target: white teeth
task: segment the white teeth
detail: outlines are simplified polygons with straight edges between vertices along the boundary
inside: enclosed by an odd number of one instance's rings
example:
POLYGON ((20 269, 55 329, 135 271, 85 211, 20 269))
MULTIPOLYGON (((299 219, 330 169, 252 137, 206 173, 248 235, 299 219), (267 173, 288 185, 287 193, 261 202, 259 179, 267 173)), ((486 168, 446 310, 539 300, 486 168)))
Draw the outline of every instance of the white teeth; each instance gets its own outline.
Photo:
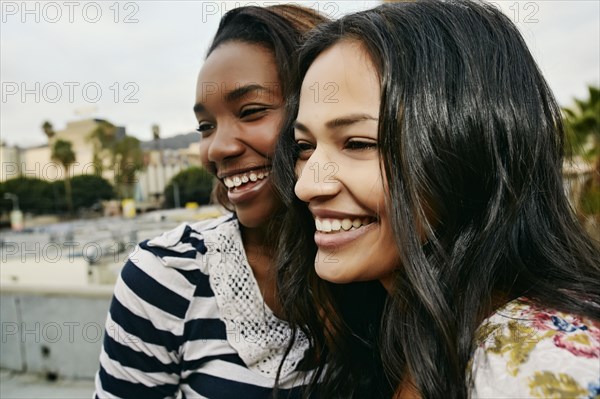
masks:
POLYGON ((353 229, 357 229, 362 226, 370 224, 372 221, 372 219, 367 217, 365 218, 357 218, 352 221, 350 218, 340 219, 323 219, 315 218, 315 226, 317 231, 329 233, 330 232, 348 231, 353 229))
POLYGON ((229 188, 238 187, 249 182, 255 182, 259 180, 263 179, 269 176, 269 171, 262 171, 258 172, 252 171, 253 172, 239 174, 234 176, 230 176, 223 178, 223 182, 225 186, 229 188))
POLYGON ((345 220, 344 218, 342 222, 341 223, 341 227, 346 231, 350 230, 350 227, 351 229, 353 225, 351 220, 347 218, 345 220))
POLYGON ((333 220, 331 223, 331 230, 334 231, 339 231, 341 227, 341 222, 338 220, 333 220))

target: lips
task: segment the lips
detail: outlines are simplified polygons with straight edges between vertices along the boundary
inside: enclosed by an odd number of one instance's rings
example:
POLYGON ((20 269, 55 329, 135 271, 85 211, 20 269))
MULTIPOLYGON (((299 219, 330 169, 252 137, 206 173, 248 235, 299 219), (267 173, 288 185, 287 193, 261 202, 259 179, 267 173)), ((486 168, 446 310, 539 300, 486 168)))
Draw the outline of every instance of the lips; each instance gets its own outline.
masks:
POLYGON ((316 245, 321 249, 325 249, 334 250, 338 247, 349 244, 363 236, 365 234, 377 228, 378 223, 373 219, 369 219, 370 221, 366 224, 362 224, 358 227, 353 226, 347 230, 341 228, 337 231, 325 232, 317 230, 315 233, 314 238, 316 245))
POLYGON ((316 231, 314 237, 315 242, 320 249, 334 249, 337 247, 348 244, 377 227, 377 218, 372 216, 352 214, 341 212, 335 210, 309 206, 311 212, 315 218, 315 225, 316 231))

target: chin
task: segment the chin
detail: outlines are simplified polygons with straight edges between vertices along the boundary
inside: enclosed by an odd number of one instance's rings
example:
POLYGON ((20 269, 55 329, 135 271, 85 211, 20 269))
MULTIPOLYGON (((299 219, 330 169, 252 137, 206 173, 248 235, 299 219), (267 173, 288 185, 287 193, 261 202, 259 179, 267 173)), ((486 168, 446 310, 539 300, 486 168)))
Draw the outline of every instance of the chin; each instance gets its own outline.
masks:
POLYGON ((315 260, 315 272, 321 279, 338 284, 345 284, 356 280, 347 274, 348 269, 342 265, 346 263, 335 258, 333 254, 323 254, 319 251, 315 260))

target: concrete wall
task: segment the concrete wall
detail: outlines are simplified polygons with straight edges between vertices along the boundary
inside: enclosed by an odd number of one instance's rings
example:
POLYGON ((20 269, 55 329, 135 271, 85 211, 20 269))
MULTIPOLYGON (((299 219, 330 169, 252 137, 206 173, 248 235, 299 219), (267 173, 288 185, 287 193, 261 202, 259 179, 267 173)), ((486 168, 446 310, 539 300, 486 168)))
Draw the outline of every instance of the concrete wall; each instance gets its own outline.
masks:
POLYGON ((8 286, 2 285, 0 292, 0 318, 1 332, 0 355, 0 368, 22 372, 37 373, 68 378, 93 378, 98 367, 106 316, 112 294, 112 286, 83 287, 78 289, 73 287, 8 286))

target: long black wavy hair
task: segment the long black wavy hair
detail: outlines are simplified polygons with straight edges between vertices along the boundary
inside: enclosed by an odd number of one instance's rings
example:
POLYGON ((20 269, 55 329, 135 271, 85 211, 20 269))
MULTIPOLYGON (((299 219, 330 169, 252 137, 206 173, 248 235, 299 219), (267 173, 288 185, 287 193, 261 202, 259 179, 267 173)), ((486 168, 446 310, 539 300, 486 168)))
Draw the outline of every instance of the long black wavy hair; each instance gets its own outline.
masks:
MULTIPOLYGON (((490 5, 468 1, 424 1, 388 4, 346 16, 318 28, 302 47, 295 85, 296 93, 309 66, 323 51, 344 39, 361 43, 377 70, 381 89, 378 138, 379 152, 388 186, 387 206, 401 263, 396 273, 381 324, 379 348, 390 384, 412 383, 423 398, 467 398, 471 379, 467 370, 477 327, 491 311, 520 295, 544 306, 600 319, 600 248, 580 227, 566 198, 562 175, 564 131, 559 107, 517 28, 502 12, 490 5), (423 232, 407 226, 422 226, 423 232)), ((289 102, 289 116, 279 142, 275 159, 276 177, 281 194, 289 208, 281 239, 278 269, 281 298, 289 318, 311 334, 314 354, 328 348, 329 353, 318 360, 330 362, 321 375, 322 389, 336 397, 352 394, 357 386, 351 376, 361 371, 351 360, 353 330, 332 285, 319 279, 314 269, 313 217, 293 192, 296 177, 294 171, 298 151, 294 141, 293 124, 297 114, 298 97, 289 102)))
MULTIPOLYGON (((219 26, 207 53, 206 58, 218 47, 229 42, 240 42, 262 46, 272 52, 276 63, 282 96, 284 100, 290 97, 292 76, 296 70, 296 60, 295 55, 308 32, 319 24, 328 21, 326 17, 314 10, 306 7, 290 4, 283 4, 266 7, 248 6, 235 8, 227 12, 220 21, 219 26)), ((227 188, 221 183, 216 180, 211 197, 213 201, 220 204, 230 211, 234 210, 227 197, 227 188)))

